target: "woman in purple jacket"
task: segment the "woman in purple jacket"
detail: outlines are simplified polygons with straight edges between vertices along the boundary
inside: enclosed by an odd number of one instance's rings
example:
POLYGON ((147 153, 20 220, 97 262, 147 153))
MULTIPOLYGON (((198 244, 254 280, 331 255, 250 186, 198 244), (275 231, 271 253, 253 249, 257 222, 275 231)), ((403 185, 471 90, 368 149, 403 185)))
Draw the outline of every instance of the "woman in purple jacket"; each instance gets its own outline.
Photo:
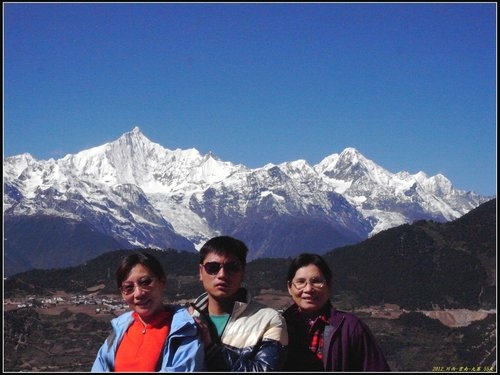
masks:
POLYGON ((284 371, 379 371, 388 372, 390 369, 382 352, 368 326, 353 314, 337 310, 331 305, 330 296, 332 285, 332 273, 326 262, 319 255, 304 253, 296 257, 290 265, 287 277, 287 283, 288 291, 295 303, 283 313, 287 323, 289 339, 287 359, 284 371))

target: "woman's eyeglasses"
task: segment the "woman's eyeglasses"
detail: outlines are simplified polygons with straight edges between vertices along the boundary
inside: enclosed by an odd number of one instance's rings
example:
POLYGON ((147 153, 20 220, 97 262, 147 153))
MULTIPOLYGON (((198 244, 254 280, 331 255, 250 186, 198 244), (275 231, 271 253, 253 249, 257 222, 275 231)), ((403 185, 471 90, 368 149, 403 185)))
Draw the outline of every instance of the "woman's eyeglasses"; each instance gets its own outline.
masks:
POLYGON ((304 289, 307 285, 309 283, 313 289, 319 290, 320 289, 325 285, 325 280, 321 279, 314 279, 308 280, 302 279, 298 279, 291 282, 296 289, 300 291, 304 289))
POLYGON ((144 291, 150 291, 152 288, 153 290, 155 278, 147 276, 142 278, 136 283, 128 283, 124 284, 120 287, 120 291, 125 295, 129 295, 133 293, 137 287, 144 291))
POLYGON ((202 265, 206 272, 210 275, 214 275, 218 274, 221 268, 224 268, 225 272, 227 272, 233 274, 238 272, 241 271, 242 267, 239 262, 230 262, 226 263, 212 262, 208 262, 204 264, 202 264, 202 265))

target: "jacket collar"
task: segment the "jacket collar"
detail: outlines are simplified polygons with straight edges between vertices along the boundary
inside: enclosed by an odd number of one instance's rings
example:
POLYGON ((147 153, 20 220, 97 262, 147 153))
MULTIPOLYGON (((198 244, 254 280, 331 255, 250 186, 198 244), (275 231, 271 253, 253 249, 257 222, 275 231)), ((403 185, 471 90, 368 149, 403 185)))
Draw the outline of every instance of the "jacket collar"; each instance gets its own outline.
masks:
MULTIPOLYGON (((246 306, 249 302, 251 298, 250 293, 244 288, 240 288, 236 294, 236 299, 232 315, 239 314, 239 311, 246 306)), ((206 314, 208 314, 208 294, 209 293, 205 292, 196 299, 194 303, 196 310, 204 312, 206 314)))

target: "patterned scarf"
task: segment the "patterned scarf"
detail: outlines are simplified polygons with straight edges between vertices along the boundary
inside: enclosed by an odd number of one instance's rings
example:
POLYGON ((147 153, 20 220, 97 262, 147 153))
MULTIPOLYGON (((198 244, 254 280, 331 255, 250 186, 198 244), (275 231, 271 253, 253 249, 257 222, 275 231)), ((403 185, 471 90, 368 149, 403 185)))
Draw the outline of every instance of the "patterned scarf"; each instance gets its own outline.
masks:
POLYGON ((323 332, 324 334, 324 327, 328 325, 328 317, 326 313, 322 313, 315 319, 309 321, 309 349, 321 360, 323 356, 324 337, 323 332))

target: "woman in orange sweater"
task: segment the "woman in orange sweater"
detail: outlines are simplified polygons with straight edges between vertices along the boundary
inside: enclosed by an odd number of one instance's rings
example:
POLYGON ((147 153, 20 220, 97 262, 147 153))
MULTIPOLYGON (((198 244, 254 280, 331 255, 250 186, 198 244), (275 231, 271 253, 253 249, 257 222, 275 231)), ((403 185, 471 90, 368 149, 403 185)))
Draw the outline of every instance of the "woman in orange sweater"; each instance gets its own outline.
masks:
POLYGON ((154 371, 165 372, 191 372, 204 370, 204 348, 198 336, 198 330, 194 320, 185 308, 175 305, 163 305, 163 296, 166 283, 166 275, 159 261, 150 254, 144 252, 131 254, 123 259, 116 272, 116 282, 123 298, 128 304, 131 310, 112 320, 113 331, 100 348, 92 368, 93 372, 113 371, 118 372, 150 372, 154 371))

